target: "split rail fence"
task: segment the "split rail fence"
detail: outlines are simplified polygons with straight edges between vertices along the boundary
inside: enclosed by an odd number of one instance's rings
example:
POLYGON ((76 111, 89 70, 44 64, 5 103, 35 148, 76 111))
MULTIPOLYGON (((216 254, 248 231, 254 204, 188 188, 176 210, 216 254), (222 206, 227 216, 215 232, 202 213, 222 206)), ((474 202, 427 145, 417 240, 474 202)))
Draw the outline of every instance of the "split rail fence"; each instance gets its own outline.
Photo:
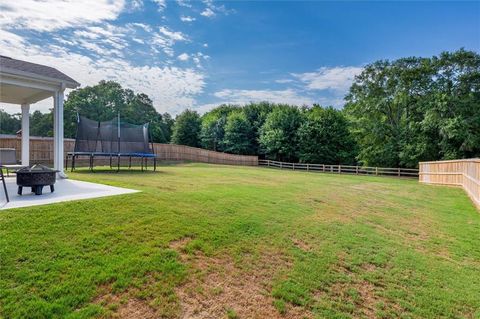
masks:
MULTIPOLYGON (((258 156, 249 156, 230 154, 201 149, 182 145, 154 143, 153 145, 158 160, 171 161, 187 161, 220 164, 254 166, 258 165, 258 156)), ((30 137, 30 162, 51 165, 53 164, 53 138, 49 137, 30 137)), ((0 135, 0 148, 15 148, 17 152, 17 159, 21 159, 21 138, 14 135, 0 135)), ((64 139, 64 148, 65 154, 74 150, 75 139, 64 139)), ((108 165, 109 159, 95 159, 96 165, 108 165)), ((76 162, 78 166, 87 165, 89 161, 86 157, 83 161, 80 157, 76 162)), ((124 158, 121 165, 128 165, 128 158, 124 158)), ((140 164, 140 160, 136 160, 132 158, 132 164, 140 164)))
POLYGON ((297 163, 282 162, 270 160, 259 160, 259 165, 269 167, 282 169, 301 170, 315 172, 319 172, 343 174, 369 175, 382 176, 411 177, 418 177, 419 172, 418 169, 395 168, 373 167, 360 166, 340 165, 317 164, 297 163))
POLYGON ((460 186, 465 190, 476 206, 480 209, 480 159, 468 159, 444 161, 422 162, 419 163, 419 181, 423 183, 445 185, 460 186))

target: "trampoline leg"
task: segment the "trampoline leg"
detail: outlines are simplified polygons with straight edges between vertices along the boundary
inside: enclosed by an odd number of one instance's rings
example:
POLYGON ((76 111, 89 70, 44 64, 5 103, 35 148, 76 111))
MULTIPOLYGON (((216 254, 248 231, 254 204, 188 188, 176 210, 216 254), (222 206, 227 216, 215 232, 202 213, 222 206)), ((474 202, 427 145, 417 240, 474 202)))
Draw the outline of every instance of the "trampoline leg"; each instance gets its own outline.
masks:
POLYGON ((129 167, 128 167, 130 170, 131 166, 131 155, 129 158, 129 167))
POLYGON ((110 163, 110 168, 112 168, 112 156, 110 156, 110 160, 109 165, 110 163))
POLYGON ((117 172, 119 172, 120 168, 120 156, 118 156, 117 161, 117 172))
POLYGON ((68 159, 69 155, 67 153, 65 160, 65 170, 68 171, 68 159))
POLYGON ((154 171, 156 171, 156 157, 153 158, 154 162, 154 171))
POLYGON ((75 167, 75 155, 72 155, 72 161, 71 172, 73 172, 75 167))

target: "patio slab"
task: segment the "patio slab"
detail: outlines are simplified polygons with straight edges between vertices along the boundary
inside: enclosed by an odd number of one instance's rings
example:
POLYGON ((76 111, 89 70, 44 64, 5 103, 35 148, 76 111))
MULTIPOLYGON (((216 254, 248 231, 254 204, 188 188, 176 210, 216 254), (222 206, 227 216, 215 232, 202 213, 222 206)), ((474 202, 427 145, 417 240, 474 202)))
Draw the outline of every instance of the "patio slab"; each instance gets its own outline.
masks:
POLYGON ((43 191, 43 195, 36 195, 30 192, 30 188, 25 187, 21 196, 17 194, 16 177, 8 177, 6 181, 8 193, 11 201, 7 204, 2 186, 0 184, 0 210, 49 204, 61 202, 85 199, 97 198, 109 196, 126 194, 140 192, 137 190, 128 189, 100 184, 68 179, 58 179, 55 185, 55 190, 52 194, 48 186, 44 187, 43 191))

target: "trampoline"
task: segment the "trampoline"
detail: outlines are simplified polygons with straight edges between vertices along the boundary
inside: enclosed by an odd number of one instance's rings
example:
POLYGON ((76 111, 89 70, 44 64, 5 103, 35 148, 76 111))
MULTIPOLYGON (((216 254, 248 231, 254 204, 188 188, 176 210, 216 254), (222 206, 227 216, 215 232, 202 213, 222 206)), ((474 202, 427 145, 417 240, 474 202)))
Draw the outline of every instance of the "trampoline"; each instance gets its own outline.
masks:
POLYGON ((120 171, 120 158, 129 158, 129 168, 131 168, 132 158, 140 158, 142 171, 148 168, 148 159, 153 159, 154 172, 156 169, 156 157, 149 133, 149 123, 138 125, 122 122, 119 115, 117 119, 102 122, 92 120, 82 116, 77 116, 77 127, 74 150, 73 152, 68 152, 66 159, 66 168, 68 168, 68 161, 71 157, 71 171, 75 170, 76 160, 80 157, 88 157, 90 170, 93 170, 95 157, 109 157, 110 168, 112 168, 112 162, 115 158, 117 162, 117 171, 120 171))

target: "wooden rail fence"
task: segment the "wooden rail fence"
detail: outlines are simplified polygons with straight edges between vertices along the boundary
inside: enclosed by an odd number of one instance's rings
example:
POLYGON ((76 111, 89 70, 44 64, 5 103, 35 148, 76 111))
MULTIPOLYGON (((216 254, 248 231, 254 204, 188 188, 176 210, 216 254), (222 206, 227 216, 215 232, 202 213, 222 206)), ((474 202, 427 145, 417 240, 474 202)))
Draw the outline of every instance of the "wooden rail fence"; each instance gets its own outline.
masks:
POLYGON ((480 159, 475 159, 452 160, 446 161, 422 162, 419 163, 419 178, 420 182, 428 184, 434 184, 460 186, 465 190, 476 206, 480 209, 480 159))
POLYGON ((283 169, 301 170, 315 172, 335 173, 340 174, 346 174, 386 176, 407 177, 418 177, 418 169, 393 168, 375 167, 340 165, 317 164, 295 163, 283 162, 268 160, 259 160, 257 165, 283 169))
MULTIPOLYGON (((258 165, 258 156, 249 156, 230 154, 201 149, 182 145, 154 143, 153 146, 158 159, 168 161, 188 161, 219 164, 254 166, 258 165)), ((53 165, 53 138, 47 137, 30 137, 30 163, 39 163, 53 165)), ((21 138, 14 135, 0 135, 0 148, 15 148, 17 152, 17 158, 21 159, 21 138)), ((64 149, 65 153, 73 151, 75 139, 64 139, 64 149)), ((106 165, 109 160, 99 158, 94 161, 99 165, 103 164, 106 165)), ((88 165, 88 159, 82 160, 76 161, 80 165, 88 165)), ((132 159, 133 165, 141 162, 137 159, 132 159)), ((122 164, 123 166, 128 159, 124 158, 122 164)))

